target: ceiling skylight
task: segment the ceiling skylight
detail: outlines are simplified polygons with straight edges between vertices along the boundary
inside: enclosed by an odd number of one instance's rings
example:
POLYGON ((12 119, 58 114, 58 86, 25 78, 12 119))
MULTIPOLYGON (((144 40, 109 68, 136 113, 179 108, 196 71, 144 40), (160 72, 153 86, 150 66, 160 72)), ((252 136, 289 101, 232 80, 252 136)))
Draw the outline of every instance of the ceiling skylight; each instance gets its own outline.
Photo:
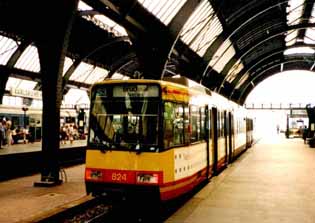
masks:
MULTIPOLYGON (((287 10, 287 24, 290 28, 290 26, 301 24, 300 23, 304 21, 302 21, 303 13, 305 6, 305 0, 289 0, 287 10)), ((303 39, 297 39, 299 35, 299 30, 292 30, 287 32, 285 40, 286 44, 286 46, 291 46, 299 42, 303 42, 303 39)))
MULTIPOLYGON (((313 28, 307 28, 305 33, 304 42, 307 44, 315 44, 315 29, 313 28)), ((309 23, 315 23, 315 4, 313 7, 309 21, 309 23)))
POLYGON ((306 29, 304 40, 305 43, 308 44, 315 44, 315 29, 313 28, 310 28, 306 29))
POLYGON ((185 24, 182 30, 180 37, 188 46, 201 56, 203 56, 207 49, 211 44, 223 30, 222 26, 213 9, 208 0, 203 0, 196 9, 185 24))
POLYGON ((0 63, 1 65, 5 65, 11 57, 13 53, 14 53, 18 46, 16 42, 13 40, 4 36, 1 36, 0 34, 0 63))
MULTIPOLYGON (((85 15, 82 17, 92 22, 96 25, 105 30, 115 33, 116 36, 127 36, 127 33, 125 29, 121 26, 112 20, 101 14, 92 14, 88 15, 85 15)), ((84 11, 93 10, 93 8, 81 1, 80 1, 78 6, 78 10, 80 11, 84 11)))
POLYGON ((284 55, 289 55, 304 54, 314 54, 315 52, 315 50, 309 47, 294 47, 296 48, 291 48, 284 51, 284 55))
POLYGON ((37 49, 35 46, 29 45, 26 50, 25 49, 21 56, 18 60, 14 67, 20 69, 29 71, 34 72, 39 72, 40 70, 40 66, 38 54, 37 49))
POLYGON ((6 84, 6 90, 11 90, 12 88, 16 89, 20 89, 33 90, 37 83, 37 82, 26 80, 22 80, 17 78, 9 77, 9 78, 6 84))
POLYGON ((210 61, 209 65, 215 70, 219 73, 223 70, 224 67, 228 62, 235 54, 235 51, 233 46, 230 40, 226 40, 220 47, 216 52, 210 61))
POLYGON ((185 3, 188 0, 171 0, 173 1, 165 0, 158 0, 160 1, 154 0, 139 0, 137 1, 143 5, 143 7, 144 7, 159 19, 167 26, 170 22, 185 3))
POLYGON ((289 26, 299 24, 301 21, 301 19, 304 7, 305 0, 289 0, 288 4, 289 6, 287 9, 287 16, 288 24, 289 26))

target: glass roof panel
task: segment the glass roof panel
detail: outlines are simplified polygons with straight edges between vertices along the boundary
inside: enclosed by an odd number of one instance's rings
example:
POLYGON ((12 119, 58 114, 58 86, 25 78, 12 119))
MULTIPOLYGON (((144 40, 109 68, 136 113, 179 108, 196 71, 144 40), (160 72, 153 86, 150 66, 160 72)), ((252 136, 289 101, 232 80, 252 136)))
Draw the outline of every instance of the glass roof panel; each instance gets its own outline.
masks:
POLYGON ((287 23, 290 27, 290 25, 295 25, 301 23, 301 19, 304 7, 305 0, 289 0, 289 4, 288 2, 289 7, 287 9, 287 23))
MULTIPOLYGON (((307 28, 305 33, 304 42, 304 43, 309 44, 315 44, 315 28, 307 28)), ((309 23, 315 23, 315 5, 314 5, 312 10, 311 15, 309 19, 309 23)))
POLYGON ((238 62, 233 65, 233 66, 229 71, 227 75, 226 81, 230 82, 230 83, 235 79, 238 74, 244 67, 242 63, 241 64, 241 60, 238 61, 238 62))
POLYGON ((88 5, 84 2, 83 1, 79 1, 78 8, 78 10, 83 10, 81 11, 88 10, 92 10, 93 8, 88 5))
POLYGON ((296 38, 298 34, 298 31, 297 30, 293 30, 295 31, 288 32, 285 39, 286 43, 286 46, 290 46, 296 43, 296 38))
POLYGON ((0 34, 0 64, 2 65, 6 65, 8 61, 17 48, 18 47, 17 43, 13 40, 4 36, 1 36, 0 34))
POLYGON ((168 1, 173 3, 172 4, 164 13, 163 15, 161 12, 161 16, 160 19, 164 24, 168 25, 179 11, 187 0, 177 0, 173 1, 168 1))
POLYGON ((39 72, 40 70, 40 66, 38 54, 37 49, 36 47, 30 45, 24 51, 21 56, 18 60, 14 67, 20 69, 29 71, 34 72, 39 72))
POLYGON ((183 41, 189 46, 192 40, 200 31, 204 26, 210 19, 210 15, 213 11, 212 8, 207 0, 203 0, 192 14, 188 20, 185 24, 182 30, 182 32, 180 36, 183 41))
POLYGON ((92 84, 96 82, 98 82, 104 80, 108 74, 108 71, 104 69, 99 67, 95 67, 94 69, 87 78, 86 77, 85 83, 92 84))
POLYGON ((309 44, 315 44, 315 29, 313 28, 309 28, 307 29, 306 30, 306 31, 304 39, 304 43, 309 44))
POLYGON ((242 76, 242 77, 237 84, 235 88, 238 89, 239 89, 242 84, 246 82, 245 81, 249 78, 249 73, 246 73, 246 74, 242 76))
POLYGON ((62 102, 62 105, 67 105, 72 104, 70 105, 79 104, 89 104, 89 97, 86 91, 85 90, 77 89, 70 89, 64 96, 64 98, 62 102))
POLYGON ((22 89, 33 90, 37 83, 37 82, 26 80, 19 79, 17 78, 9 77, 9 78, 6 84, 6 88, 4 89, 9 90, 13 88, 20 89, 22 89))
POLYGON ((233 46, 230 40, 226 40, 219 48, 216 52, 212 58, 209 63, 210 66, 219 73, 223 70, 224 67, 228 62, 235 54, 235 51, 233 46))
POLYGON ((202 57, 205 53, 208 47, 214 42, 217 37, 223 30, 220 22, 217 17, 212 17, 214 18, 210 21, 209 22, 199 34, 196 38, 194 42, 192 43, 191 48, 194 50, 202 57))
POLYGON ((315 4, 313 7, 309 21, 309 23, 314 23, 315 21, 315 4))
MULTIPOLYGON (((101 14, 93 14, 89 15, 84 15, 83 18, 85 18, 87 20, 91 21, 96 25, 105 30, 115 33, 116 36, 127 36, 127 33, 125 29, 121 26, 112 20, 101 14)), ((79 11, 92 10, 94 9, 82 1, 79 1, 78 8, 79 11)))
POLYGON ((167 0, 158 0, 160 1, 154 0, 138 0, 139 3, 154 15, 162 22, 166 25, 168 25, 180 9, 185 3, 188 0, 175 0, 171 1, 167 0))
MULTIPOLYGON (((290 26, 299 24, 304 21, 302 21, 302 17, 304 8, 305 0, 289 0, 287 10, 287 25, 290 26)), ((286 42, 286 46, 290 46, 294 45, 297 41, 298 31, 296 30, 292 31, 287 32, 285 40, 286 42)))
POLYGON ((184 26, 182 31, 181 38, 182 40, 201 56, 203 56, 207 49, 211 44, 223 30, 222 26, 213 9, 208 0, 204 0, 197 8, 188 20, 184 26))
POLYGON ((119 73, 115 73, 111 78, 112 79, 116 79, 121 80, 119 79, 126 80, 131 78, 127 76, 125 76, 119 73))
POLYGON ((284 51, 284 55, 288 55, 303 54, 314 54, 315 52, 315 50, 309 47, 294 47, 296 48, 291 48, 284 51))
POLYGON ((93 72, 94 68, 93 66, 84 62, 81 62, 79 66, 78 66, 70 77, 70 81, 71 80, 79 82, 85 82, 85 81, 92 72, 93 72))
POLYGON ((65 60, 63 70, 63 77, 67 71, 73 63, 73 60, 71 58, 67 57, 65 57, 65 60))

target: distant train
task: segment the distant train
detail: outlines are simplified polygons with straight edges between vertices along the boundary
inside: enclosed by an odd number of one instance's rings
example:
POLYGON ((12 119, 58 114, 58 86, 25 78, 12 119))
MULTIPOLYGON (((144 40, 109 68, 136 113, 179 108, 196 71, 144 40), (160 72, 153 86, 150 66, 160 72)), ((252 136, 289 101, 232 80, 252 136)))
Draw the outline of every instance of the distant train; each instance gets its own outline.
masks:
POLYGON ((95 84, 91 90, 91 100, 88 142, 86 157, 85 181, 87 193, 95 196, 110 195, 132 196, 138 199, 156 199, 163 202, 176 198, 192 190, 195 186, 217 174, 235 159, 253 143, 253 122, 246 109, 227 99, 185 78, 170 78, 166 81, 152 80, 110 80, 95 84))
MULTIPOLYGON (((37 140, 41 139, 42 133, 41 135, 42 125, 42 110, 40 109, 28 108, 26 112, 20 107, 16 106, 0 105, 0 120, 11 120, 12 125, 11 127, 12 129, 20 127, 26 127, 32 129, 36 141, 37 140)), ((81 109, 78 113, 75 109, 62 109, 60 113, 60 124, 62 125, 65 123, 75 123, 80 124, 81 128, 86 128, 86 120, 85 111, 81 109)))

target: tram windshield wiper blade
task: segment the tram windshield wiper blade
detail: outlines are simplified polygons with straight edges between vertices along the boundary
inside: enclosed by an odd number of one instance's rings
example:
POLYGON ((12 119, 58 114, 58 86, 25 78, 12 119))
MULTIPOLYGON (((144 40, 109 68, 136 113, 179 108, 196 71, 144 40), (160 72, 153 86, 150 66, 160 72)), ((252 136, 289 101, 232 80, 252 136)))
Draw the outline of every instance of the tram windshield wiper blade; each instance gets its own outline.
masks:
POLYGON ((140 154, 141 152, 141 147, 139 143, 138 142, 135 146, 135 148, 136 154, 140 154))

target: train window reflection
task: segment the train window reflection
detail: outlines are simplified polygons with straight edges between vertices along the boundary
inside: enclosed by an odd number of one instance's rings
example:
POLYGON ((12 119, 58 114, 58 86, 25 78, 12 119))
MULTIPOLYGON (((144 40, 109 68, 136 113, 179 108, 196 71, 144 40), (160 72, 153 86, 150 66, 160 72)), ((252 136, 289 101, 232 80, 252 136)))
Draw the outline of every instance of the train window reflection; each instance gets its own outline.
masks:
POLYGON ((156 149, 158 140, 157 134, 158 122, 158 114, 159 102, 157 99, 137 97, 130 98, 129 96, 125 98, 99 98, 93 101, 91 112, 90 134, 89 141, 90 146, 104 149, 135 150, 137 149, 147 151, 152 151, 156 149))

